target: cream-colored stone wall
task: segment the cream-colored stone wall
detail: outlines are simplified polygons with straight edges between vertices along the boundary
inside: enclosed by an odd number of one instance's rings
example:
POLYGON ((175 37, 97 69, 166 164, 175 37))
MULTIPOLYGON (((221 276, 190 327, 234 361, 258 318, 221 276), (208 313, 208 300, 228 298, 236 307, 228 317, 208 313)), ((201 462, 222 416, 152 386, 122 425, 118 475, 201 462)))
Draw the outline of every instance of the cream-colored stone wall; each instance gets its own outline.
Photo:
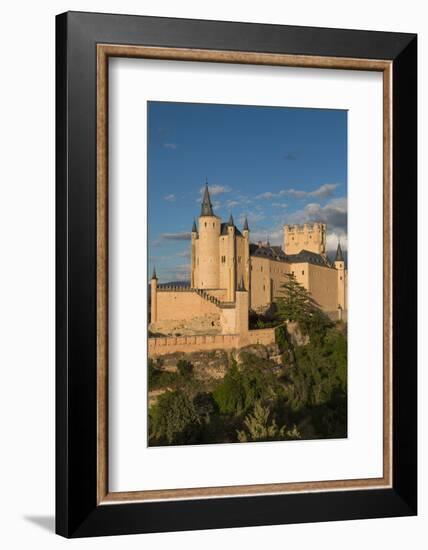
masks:
POLYGON ((214 303, 207 300, 202 297, 194 291, 157 291, 157 321, 168 320, 174 320, 189 319, 202 316, 206 314, 218 313, 218 308, 214 303))
POLYGON ((228 256, 229 236, 220 236, 219 239, 219 284, 220 288, 228 290, 229 286, 230 275, 229 273, 231 268, 230 263, 228 256))
POLYGON ((197 316, 184 319, 166 319, 157 321, 151 323, 149 328, 152 333, 162 335, 178 336, 193 335, 199 334, 203 335, 222 334, 223 330, 223 325, 221 317, 220 311, 215 313, 206 313, 202 316, 197 316))
POLYGON ((215 289, 220 288, 219 273, 219 241, 221 220, 216 216, 201 216, 199 219, 199 225, 198 238, 195 242, 196 262, 196 272, 197 276, 194 282, 196 288, 209 289, 215 289))
POLYGON ((241 283, 241 277, 245 284, 246 275, 245 271, 246 253, 246 247, 248 247, 248 243, 247 240, 240 236, 236 236, 236 282, 237 286, 241 283))
POLYGON ((345 270, 345 265, 343 261, 335 261, 334 265, 337 271, 338 299, 338 304, 343 309, 341 310, 347 309, 347 298, 346 294, 347 288, 347 274, 345 270))
POLYGON ((218 288, 220 289, 210 289, 210 290, 206 292, 211 296, 213 296, 222 302, 226 302, 227 300, 227 290, 223 288, 218 288))
POLYGON ((337 310, 338 306, 338 291, 337 282, 338 278, 336 269, 310 264, 305 264, 308 266, 309 278, 309 283, 307 288, 315 301, 325 312, 337 310))
POLYGON ((277 296, 281 285, 285 280, 285 276, 290 270, 290 264, 255 256, 251 256, 250 261, 251 285, 250 284, 251 299, 250 304, 252 309, 256 311, 264 309, 272 302, 272 298, 277 296))
POLYGON ((262 329, 249 331, 244 338, 236 334, 226 335, 194 336, 172 337, 148 338, 148 353, 149 357, 155 357, 178 352, 188 353, 202 351, 206 351, 218 349, 237 349, 252 344, 258 344, 269 345, 275 342, 275 333, 274 329, 262 329))
POLYGON ((338 280, 343 275, 343 310, 347 309, 346 298, 346 269, 340 275, 338 270, 324 266, 319 266, 305 262, 289 264, 254 256, 251 259, 251 308, 256 311, 262 311, 268 307, 273 298, 281 296, 281 286, 285 281, 285 275, 289 273, 293 274, 298 282, 304 286, 311 294, 316 303, 325 311, 335 311, 339 305, 338 280))
POLYGON ((306 250, 314 252, 318 254, 325 254, 326 250, 326 225, 321 223, 312 223, 314 224, 294 225, 284 225, 284 244, 283 248, 286 254, 297 254, 302 250, 306 250))

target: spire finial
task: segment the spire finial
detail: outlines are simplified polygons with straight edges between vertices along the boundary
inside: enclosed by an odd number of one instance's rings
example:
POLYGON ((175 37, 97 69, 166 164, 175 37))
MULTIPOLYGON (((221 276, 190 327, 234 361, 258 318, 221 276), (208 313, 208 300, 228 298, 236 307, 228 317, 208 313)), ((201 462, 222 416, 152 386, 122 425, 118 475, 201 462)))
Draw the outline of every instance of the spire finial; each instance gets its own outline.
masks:
POLYGON ((237 290, 240 291, 245 291, 245 287, 244 282, 242 274, 241 277, 237 290))
POLYGON ((344 260, 342 251, 340 241, 340 237, 338 240, 338 244, 336 254, 335 261, 339 261, 343 262, 344 260))
POLYGON ((244 224, 243 229, 244 230, 245 230, 249 231, 248 220, 247 221, 247 216, 245 216, 244 224))
POLYGON ((234 222, 233 217, 231 212, 229 219, 228 224, 231 228, 232 227, 234 226, 234 222))
POLYGON ((214 216, 212 205, 210 198, 208 185, 208 181, 206 181, 204 193, 203 198, 201 205, 201 216, 214 216))
POLYGON ((153 269, 152 279, 156 279, 157 280, 156 270, 155 269, 155 265, 153 269))
POLYGON ((195 218, 193 221, 192 229, 192 233, 197 233, 197 228, 195 218))

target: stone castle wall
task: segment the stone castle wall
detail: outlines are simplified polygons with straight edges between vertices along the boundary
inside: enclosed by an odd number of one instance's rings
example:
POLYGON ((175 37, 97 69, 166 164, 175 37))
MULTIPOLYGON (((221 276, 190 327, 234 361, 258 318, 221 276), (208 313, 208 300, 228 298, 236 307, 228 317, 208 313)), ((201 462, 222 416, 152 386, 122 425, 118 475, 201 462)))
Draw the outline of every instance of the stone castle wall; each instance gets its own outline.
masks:
POLYGON ((226 350, 238 349, 251 344, 258 344, 269 345, 275 342, 275 329, 269 328, 270 329, 249 330, 245 336, 237 334, 213 335, 199 335, 175 337, 160 337, 148 339, 148 351, 149 357, 159 356, 179 352, 186 353, 215 350, 219 349, 226 350))
POLYGON ((284 225, 284 244, 283 248, 286 254, 297 254, 302 250, 307 250, 319 254, 324 254, 326 251, 326 225, 321 223, 312 223, 314 224, 292 225, 284 225))
POLYGON ((201 317, 205 315, 218 314, 219 310, 215 303, 205 299, 196 292, 190 290, 179 290, 175 291, 158 289, 157 294, 157 322, 167 320, 187 320, 196 317, 201 317))
POLYGON ((308 289, 316 303, 326 312, 338 310, 338 279, 337 270, 327 267, 310 264, 307 264, 307 268, 309 276, 307 289, 308 289))

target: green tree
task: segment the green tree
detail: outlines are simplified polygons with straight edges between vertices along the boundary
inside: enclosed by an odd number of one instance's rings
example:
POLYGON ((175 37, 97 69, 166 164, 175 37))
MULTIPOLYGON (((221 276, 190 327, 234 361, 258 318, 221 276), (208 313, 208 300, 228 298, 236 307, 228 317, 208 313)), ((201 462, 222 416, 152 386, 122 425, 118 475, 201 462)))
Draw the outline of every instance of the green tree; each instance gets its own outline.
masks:
POLYGON ((243 361, 239 368, 234 362, 224 378, 222 383, 214 390, 213 395, 215 401, 219 409, 222 414, 234 414, 239 415, 246 412, 253 407, 257 400, 270 401, 274 400, 281 388, 275 376, 272 371, 272 363, 266 360, 249 353, 241 353, 242 361, 243 361))
POLYGON ((276 318, 284 322, 289 321, 298 322, 301 329, 305 333, 311 336, 321 342, 328 328, 332 326, 330 319, 321 311, 310 295, 309 291, 299 282, 293 274, 285 274, 286 279, 280 288, 280 295, 276 299, 276 318))
POLYGON ((308 345, 295 347, 295 354, 296 366, 287 373, 289 383, 286 390, 288 406, 293 410, 309 418, 317 436, 326 437, 342 437, 346 435, 347 415, 347 343, 346 336, 333 329, 328 329, 322 341, 312 338, 308 345))
POLYGON ((200 431, 201 420, 193 403, 183 391, 175 391, 165 393, 160 396, 156 405, 151 407, 149 417, 149 425, 150 439, 159 444, 188 444, 196 442, 200 431))
POLYGON ((285 281, 281 286, 279 291, 280 295, 276 298, 277 316, 281 321, 295 321, 299 322, 305 319, 312 311, 312 301, 309 293, 303 285, 299 283, 293 274, 285 274, 285 281))
POLYGON ((243 410, 245 402, 245 394, 240 374, 235 361, 226 374, 221 384, 219 384, 213 393, 213 397, 219 409, 222 414, 233 414, 243 410))
POLYGON ((239 431, 238 430, 237 435, 239 442, 258 441, 269 441, 291 439, 299 439, 300 435, 296 427, 288 431, 285 425, 280 428, 277 425, 275 419, 271 418, 271 412, 268 406, 263 406, 260 401, 256 401, 253 412, 245 418, 244 423, 247 430, 239 431))

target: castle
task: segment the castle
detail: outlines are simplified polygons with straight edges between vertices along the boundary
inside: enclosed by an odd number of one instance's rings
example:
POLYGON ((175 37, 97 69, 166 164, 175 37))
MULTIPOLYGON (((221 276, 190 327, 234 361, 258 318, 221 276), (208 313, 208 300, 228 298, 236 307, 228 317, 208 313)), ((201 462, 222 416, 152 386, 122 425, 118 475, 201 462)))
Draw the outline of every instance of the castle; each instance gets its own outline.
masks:
POLYGON ((284 235, 283 246, 271 246, 269 242, 255 244, 250 242, 250 229, 246 218, 241 231, 235 226, 232 214, 226 224, 214 213, 208 188, 206 184, 197 226, 194 221, 191 234, 191 261, 190 286, 173 287, 159 284, 154 270, 150 283, 150 333, 166 335, 162 338, 149 338, 149 356, 173 351, 179 351, 193 344, 194 349, 208 349, 216 347, 238 347, 254 343, 269 343, 274 340, 273 329, 248 330, 249 310, 259 313, 265 312, 280 293, 286 274, 291 274, 308 290, 316 304, 333 319, 347 319, 347 272, 340 244, 338 243, 335 261, 331 263, 326 254, 326 225, 322 223, 298 225, 284 225, 284 235))

